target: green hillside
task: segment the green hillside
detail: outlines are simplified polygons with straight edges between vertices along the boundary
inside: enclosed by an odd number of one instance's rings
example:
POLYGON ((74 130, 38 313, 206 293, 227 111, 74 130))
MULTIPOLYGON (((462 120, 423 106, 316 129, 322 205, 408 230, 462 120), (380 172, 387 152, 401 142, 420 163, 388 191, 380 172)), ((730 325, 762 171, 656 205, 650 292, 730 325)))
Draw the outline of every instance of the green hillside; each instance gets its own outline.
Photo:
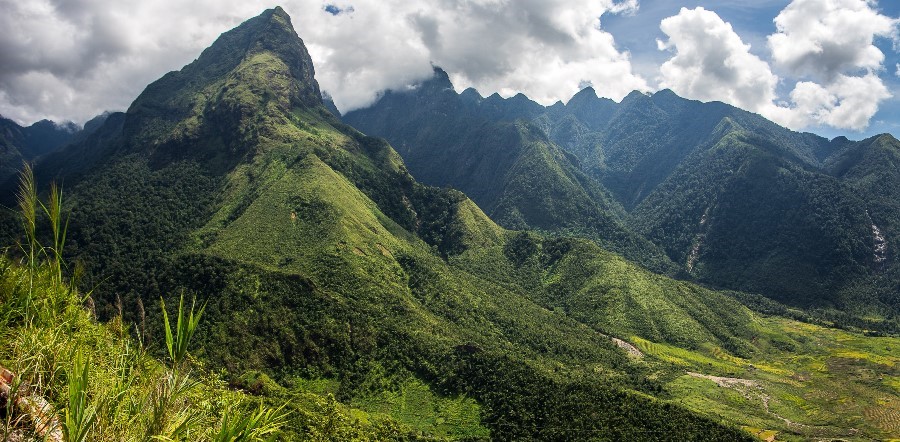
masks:
POLYGON ((722 103, 685 100, 667 89, 650 95, 634 91, 618 103, 599 97, 587 87, 567 102, 543 108, 521 96, 503 100, 499 96, 482 99, 474 89, 456 94, 443 71, 435 69, 435 76, 410 91, 388 92, 369 108, 348 112, 343 118, 367 133, 387 137, 409 163, 413 174, 429 184, 454 186, 468 193, 503 227, 584 236, 656 272, 694 280, 711 286, 757 293, 796 306, 813 309, 826 317, 842 316, 851 323, 897 332, 897 288, 891 220, 898 216, 891 188, 896 167, 889 153, 894 139, 887 135, 876 148, 872 140, 852 142, 843 137, 830 141, 812 134, 793 132, 756 115, 722 103), (513 126, 530 129, 520 143, 503 129, 513 126), (883 256, 874 257, 876 246, 884 248, 883 256))
POLYGON ((578 159, 551 142, 537 124, 529 122, 545 110, 521 94, 506 100, 497 95, 482 99, 473 89, 456 95, 445 72, 435 67, 434 77, 422 83, 412 92, 386 92, 373 107, 348 113, 343 120, 369 135, 384 137, 397 149, 415 177, 427 185, 452 187, 464 192, 501 226, 511 229, 532 229, 591 237, 602 245, 661 273, 674 273, 676 268, 659 248, 631 230, 624 211, 609 192, 583 172, 578 159))
POLYGON ((635 217, 644 221, 639 229, 679 258, 695 276, 721 286, 761 293, 795 305, 821 305, 829 301, 848 309, 853 304, 842 304, 836 294, 846 282, 866 276, 871 251, 870 234, 865 217, 865 206, 855 193, 830 176, 803 168, 782 159, 768 149, 766 144, 744 132, 732 132, 712 148, 699 154, 698 158, 676 172, 635 210, 635 217))
MULTIPOLYGON (((97 323, 90 293, 81 293, 72 285, 78 282, 79 270, 67 281, 67 264, 60 259, 65 242, 39 243, 43 228, 65 237, 65 214, 58 211, 59 194, 55 188, 45 206, 36 199, 31 180, 23 185, 20 216, 26 231, 19 249, 21 259, 0 256, 0 333, 6 345, 0 351, 0 367, 6 370, 0 383, 4 416, 0 429, 0 436, 7 440, 111 441, 153 440, 263 441, 275 436, 282 440, 435 440, 416 429, 380 413, 370 413, 338 403, 331 392, 312 384, 296 384, 288 388, 277 384, 265 375, 254 371, 233 379, 194 357, 194 341, 211 330, 205 315, 207 303, 199 307, 193 301, 178 300, 177 309, 155 301, 146 308, 169 313, 162 321, 174 339, 162 346, 150 339, 145 317, 133 327, 123 320, 121 303, 118 314, 105 323, 97 323)), ((468 431, 475 436, 488 434, 478 423, 478 406, 470 399, 449 400, 438 398, 421 385, 412 383, 405 389, 416 391, 420 404, 433 408, 438 419, 453 418, 451 433, 434 426, 433 433, 444 436, 459 431, 468 431)))

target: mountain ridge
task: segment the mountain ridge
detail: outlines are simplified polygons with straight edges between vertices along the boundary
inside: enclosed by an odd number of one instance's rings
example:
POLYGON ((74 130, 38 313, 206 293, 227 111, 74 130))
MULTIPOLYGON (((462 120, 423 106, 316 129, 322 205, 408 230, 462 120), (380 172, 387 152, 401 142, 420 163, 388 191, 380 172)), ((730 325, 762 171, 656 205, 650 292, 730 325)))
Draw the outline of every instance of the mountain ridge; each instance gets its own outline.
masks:
MULTIPOLYGON (((595 236, 602 244, 650 268, 719 287, 761 293, 787 303, 812 308, 849 310, 863 316, 872 314, 890 321, 897 317, 900 291, 883 286, 866 294, 853 287, 881 278, 866 257, 872 252, 870 223, 864 219, 867 207, 848 181, 834 178, 830 169, 839 157, 871 143, 790 131, 759 116, 721 102, 704 103, 682 98, 669 89, 650 94, 634 91, 618 102, 599 97, 589 86, 576 93, 565 105, 541 106, 520 95, 506 100, 496 94, 482 100, 473 88, 459 95, 447 86, 448 76, 435 67, 435 79, 440 78, 441 94, 428 94, 428 87, 385 93, 373 106, 344 114, 344 120, 373 135, 383 136, 399 148, 414 174, 427 183, 452 186, 468 192, 507 228, 528 226, 559 233, 571 232, 574 224, 583 236, 590 220, 608 216, 627 226, 635 238, 644 237, 663 250, 668 264, 636 254, 613 242, 601 242, 610 237, 608 229, 595 236), (468 166, 510 151, 508 146, 469 135, 484 127, 515 122, 536 126, 548 141, 566 154, 566 161, 594 187, 600 213, 542 224, 514 223, 492 211, 490 203, 479 197, 485 178, 468 166), (774 174, 739 174, 739 170, 764 170, 759 167, 785 171, 791 178, 766 183, 759 181, 774 174), (735 260, 730 250, 746 250, 751 256, 735 260), (454 157, 446 158, 455 138, 468 147, 453 147, 454 157), (823 196, 830 192, 840 201, 830 202, 823 196), (467 122, 449 128, 447 121, 467 122), (798 213, 792 206, 802 207, 809 213, 798 213), (765 200, 782 201, 776 208, 765 200), (718 181, 705 179, 703 175, 716 176, 718 181), (790 274, 801 275, 799 284, 790 274), (741 209, 743 218, 732 216, 741 209), (469 180, 462 172, 476 176, 469 180)), ((540 207, 540 197, 517 190, 516 195, 528 201, 517 206, 540 207)), ((554 174, 551 167, 532 170, 531 182, 554 174)), ((513 166, 493 161, 500 171, 488 176, 506 176, 513 166)), ((896 218, 897 210, 879 215, 883 220, 896 218)), ((576 201, 574 194, 556 196, 557 200, 576 201)), ((892 227, 879 233, 890 239, 895 233, 892 227)), ((886 255, 885 267, 897 264, 886 255)))

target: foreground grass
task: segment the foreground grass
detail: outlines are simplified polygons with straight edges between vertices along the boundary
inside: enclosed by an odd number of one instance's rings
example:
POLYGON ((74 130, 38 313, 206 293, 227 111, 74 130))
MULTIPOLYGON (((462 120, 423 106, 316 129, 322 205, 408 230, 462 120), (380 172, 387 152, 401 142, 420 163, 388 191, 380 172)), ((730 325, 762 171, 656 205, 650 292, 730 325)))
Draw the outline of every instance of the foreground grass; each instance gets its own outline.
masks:
MULTIPOLYGON (((53 266, 45 263, 32 267, 0 255, 0 342, 0 365, 16 374, 12 404, 18 394, 45 398, 54 409, 49 413, 57 418, 67 441, 201 440, 205 441, 302 440, 346 440, 361 441, 439 439, 426 436, 412 428, 432 429, 441 426, 443 418, 430 405, 443 407, 442 414, 462 413, 464 418, 477 422, 478 407, 471 401, 451 401, 437 398, 422 385, 411 384, 382 405, 362 403, 371 413, 338 403, 328 388, 309 387, 316 382, 298 381, 294 389, 286 389, 269 380, 245 379, 229 382, 223 373, 212 372, 186 350, 189 336, 175 324, 188 325, 188 308, 172 316, 173 349, 167 358, 159 359, 139 339, 131 337, 127 326, 118 317, 107 323, 97 323, 89 309, 90 299, 73 290, 58 277, 53 266), (399 411, 410 415, 399 423, 390 416, 399 411), (430 406, 417 412, 411 409, 424 403, 430 406), (414 422, 414 415, 430 422, 414 422)), ((39 438, 29 416, 5 404, 0 404, 0 440, 10 437, 39 438)), ((473 436, 488 436, 483 428, 475 427, 473 436)), ((450 435, 446 428, 436 434, 450 435)))

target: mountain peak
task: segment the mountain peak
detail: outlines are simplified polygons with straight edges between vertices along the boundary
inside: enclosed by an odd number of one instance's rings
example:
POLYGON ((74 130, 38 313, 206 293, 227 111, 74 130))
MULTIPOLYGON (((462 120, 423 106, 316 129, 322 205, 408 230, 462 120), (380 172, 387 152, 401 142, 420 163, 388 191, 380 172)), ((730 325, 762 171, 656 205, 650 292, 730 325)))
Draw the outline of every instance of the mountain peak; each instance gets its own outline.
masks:
POLYGON ((620 105, 640 105, 640 103, 645 103, 651 100, 653 96, 651 96, 646 93, 636 90, 634 90, 628 94, 624 97, 620 103, 620 105))
POLYGON ((679 99, 683 99, 669 88, 666 88, 653 93, 652 97, 657 100, 664 100, 679 99))
POLYGON ((190 121, 213 120, 235 127, 250 114, 263 111, 287 113, 296 108, 312 108, 323 104, 320 89, 314 77, 313 63, 303 42, 293 28, 290 17, 281 7, 265 10, 259 15, 220 35, 212 45, 203 51, 197 59, 180 70, 171 72, 149 85, 130 106, 124 130, 128 133, 144 132, 150 140, 161 141, 166 137, 192 133, 194 126, 190 121), (177 131, 171 132, 177 126, 184 126, 177 131))
POLYGON ((268 9, 258 16, 246 21, 234 29, 221 35, 210 48, 205 51, 197 61, 202 60, 208 51, 217 52, 232 50, 243 54, 242 60, 262 52, 270 52, 286 64, 299 89, 293 99, 306 106, 321 104, 321 93, 314 77, 314 70, 311 58, 303 42, 294 29, 290 17, 279 5, 272 9, 268 9), (221 50, 216 51, 217 46, 222 46, 221 50))
POLYGON ((577 106, 592 102, 598 99, 598 96, 595 91, 591 86, 589 86, 582 89, 570 98, 566 105, 569 106, 577 106))
POLYGON ((479 100, 483 99, 483 98, 479 92, 473 87, 469 87, 464 90, 460 95, 465 98, 470 98, 475 100, 479 100))
POLYGON ((569 101, 575 100, 577 96, 579 99, 592 98, 598 98, 596 92, 592 86, 588 86, 583 88, 572 97, 569 101))
POLYGON ((453 86, 448 74, 448 73, 438 66, 433 66, 433 76, 422 82, 420 86, 424 89, 432 90, 436 91, 453 90, 453 86))
POLYGON ((268 52, 287 67, 287 72, 293 83, 288 92, 291 106, 313 106, 321 104, 321 95, 318 84, 314 78, 313 64, 303 42, 293 28, 290 17, 281 7, 266 10, 259 15, 220 35, 212 45, 203 51, 197 59, 180 70, 169 73, 149 85, 133 104, 128 113, 133 114, 141 107, 169 107, 183 95, 192 93, 229 75, 243 62, 259 54, 268 52))

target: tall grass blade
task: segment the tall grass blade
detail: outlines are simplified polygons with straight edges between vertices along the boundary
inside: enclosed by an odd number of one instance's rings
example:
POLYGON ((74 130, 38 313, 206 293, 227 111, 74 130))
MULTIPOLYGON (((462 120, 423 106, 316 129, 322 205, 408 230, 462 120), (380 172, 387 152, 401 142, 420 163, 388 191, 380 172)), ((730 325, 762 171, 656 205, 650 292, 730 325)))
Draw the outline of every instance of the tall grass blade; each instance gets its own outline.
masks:
POLYGON ((69 383, 68 406, 65 411, 65 419, 63 425, 63 433, 67 442, 82 442, 86 440, 96 418, 96 408, 88 405, 89 362, 79 351, 75 354, 73 371, 69 376, 69 383))
POLYGON ((195 332, 206 306, 205 302, 195 314, 195 301, 192 301, 192 307, 185 318, 184 303, 184 295, 182 294, 180 298, 174 335, 171 328, 171 324, 166 310, 164 301, 161 298, 161 303, 163 311, 165 331, 166 344, 169 355, 173 362, 173 367, 177 367, 185 358, 191 340, 195 332))
POLYGON ((29 318, 34 289, 34 277, 37 271, 37 254, 39 249, 36 237, 37 209, 39 202, 32 167, 26 162, 20 176, 20 184, 17 198, 27 244, 21 247, 26 257, 29 270, 29 283, 27 295, 23 300, 25 317, 29 318))
POLYGON ((219 430, 213 437, 213 442, 248 442, 265 441, 267 436, 272 436, 276 433, 285 425, 288 414, 282 412, 283 406, 276 409, 267 409, 260 405, 257 411, 250 413, 241 413, 230 409, 223 417, 219 430))
POLYGON ((30 250, 28 256, 29 262, 33 264, 36 258, 35 253, 37 213, 37 208, 39 204, 35 182, 32 167, 26 162, 20 175, 19 191, 17 197, 18 206, 23 220, 23 225, 30 250))

